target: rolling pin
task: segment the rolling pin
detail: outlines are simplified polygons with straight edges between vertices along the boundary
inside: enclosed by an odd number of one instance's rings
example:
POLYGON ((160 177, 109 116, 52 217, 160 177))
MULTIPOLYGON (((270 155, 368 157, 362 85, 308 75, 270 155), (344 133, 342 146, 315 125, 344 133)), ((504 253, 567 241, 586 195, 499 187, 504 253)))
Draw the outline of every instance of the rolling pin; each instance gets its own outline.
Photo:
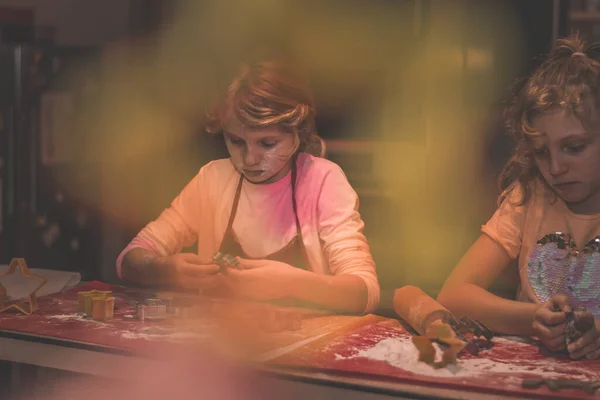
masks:
POLYGON ((419 288, 414 286, 405 286, 394 291, 393 306, 396 313, 406 322, 421 335, 426 335, 427 329, 433 322, 440 320, 446 323, 452 316, 449 311, 419 288))

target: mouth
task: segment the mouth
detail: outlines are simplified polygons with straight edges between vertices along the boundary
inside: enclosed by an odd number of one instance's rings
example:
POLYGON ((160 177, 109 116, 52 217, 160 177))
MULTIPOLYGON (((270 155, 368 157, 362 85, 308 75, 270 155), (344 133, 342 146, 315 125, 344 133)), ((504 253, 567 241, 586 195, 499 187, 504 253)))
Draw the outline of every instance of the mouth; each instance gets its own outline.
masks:
POLYGON ((243 169, 243 171, 244 175, 249 176, 259 176, 265 171, 259 170, 249 170, 243 169))
POLYGON ((573 181, 571 182, 565 182, 555 183, 553 186, 557 189, 566 189, 578 183, 578 182, 573 181))

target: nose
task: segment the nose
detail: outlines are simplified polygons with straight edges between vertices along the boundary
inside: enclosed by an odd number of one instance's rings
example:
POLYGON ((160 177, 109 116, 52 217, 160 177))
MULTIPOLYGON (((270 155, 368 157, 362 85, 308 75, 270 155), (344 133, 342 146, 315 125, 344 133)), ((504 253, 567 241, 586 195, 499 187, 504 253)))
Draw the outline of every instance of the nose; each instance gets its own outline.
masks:
POLYGON ((253 166, 257 165, 260 161, 260 157, 256 149, 255 149, 251 146, 247 146, 245 150, 244 157, 244 164, 247 166, 253 166))
POLYGON ((553 155, 550 159, 550 174, 554 177, 560 176, 561 175, 568 171, 568 166, 566 161, 559 155, 553 155))

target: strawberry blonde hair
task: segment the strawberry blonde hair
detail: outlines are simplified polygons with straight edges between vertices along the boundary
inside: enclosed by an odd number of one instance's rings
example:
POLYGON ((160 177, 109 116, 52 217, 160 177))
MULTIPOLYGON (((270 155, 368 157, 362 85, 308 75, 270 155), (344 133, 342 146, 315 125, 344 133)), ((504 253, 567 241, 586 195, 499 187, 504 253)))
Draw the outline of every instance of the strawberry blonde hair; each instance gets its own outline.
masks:
POLYGON ((213 106, 208 115, 207 131, 211 133, 222 132, 227 120, 233 116, 244 126, 251 129, 257 129, 274 126, 278 127, 285 133, 294 134, 297 141, 298 150, 322 157, 325 155, 325 145, 322 139, 317 135, 315 120, 316 113, 312 94, 309 87, 308 79, 289 62, 279 59, 273 60, 263 60, 243 64, 239 72, 230 85, 224 98, 213 106))

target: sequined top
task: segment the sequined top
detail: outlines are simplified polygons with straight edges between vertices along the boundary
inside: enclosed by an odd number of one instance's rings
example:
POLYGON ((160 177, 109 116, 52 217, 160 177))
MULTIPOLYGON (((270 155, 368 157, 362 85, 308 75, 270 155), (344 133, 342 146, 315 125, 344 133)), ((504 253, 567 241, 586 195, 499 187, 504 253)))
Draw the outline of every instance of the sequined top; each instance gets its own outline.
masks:
POLYGON ((512 259, 517 259, 521 284, 517 296, 517 300, 533 302, 545 302, 555 294, 564 294, 570 297, 573 304, 584 306, 593 313, 596 318, 600 317, 600 214, 590 215, 578 215, 570 211, 562 200, 551 195, 549 189, 540 184, 524 205, 517 205, 521 197, 521 190, 517 189, 503 202, 489 221, 482 227, 482 231, 502 246, 508 253, 512 259))

